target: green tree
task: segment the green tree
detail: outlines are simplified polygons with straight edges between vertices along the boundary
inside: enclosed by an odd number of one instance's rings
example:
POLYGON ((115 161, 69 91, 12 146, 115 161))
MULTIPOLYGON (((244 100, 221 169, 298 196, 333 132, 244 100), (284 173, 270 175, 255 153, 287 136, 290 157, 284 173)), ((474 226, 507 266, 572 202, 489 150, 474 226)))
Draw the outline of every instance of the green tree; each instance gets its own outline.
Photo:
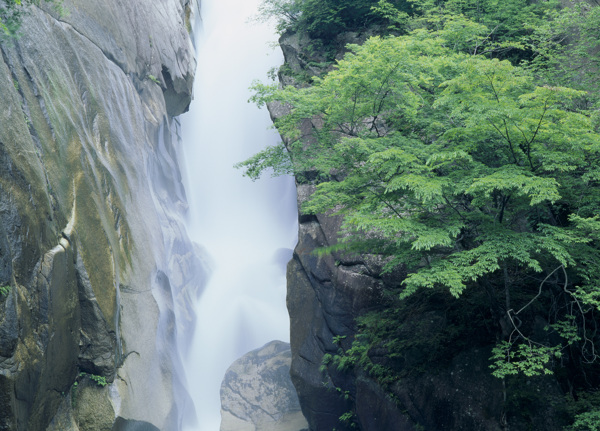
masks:
POLYGON ((600 8, 594 7, 584 1, 563 9, 547 11, 543 22, 531 27, 531 34, 524 40, 533 54, 531 60, 527 65, 539 78, 552 85, 568 85, 588 91, 587 99, 581 102, 597 101, 597 77, 600 64, 600 40, 597 33, 600 23, 600 8))
POLYGON ((310 37, 330 42, 341 32, 355 30, 364 30, 367 26, 384 22, 390 18, 391 7, 404 13, 412 12, 412 4, 407 0, 391 0, 387 1, 371 0, 264 0, 259 9, 259 16, 263 19, 275 18, 278 23, 278 29, 281 33, 287 30, 307 33, 310 37), (373 8, 379 8, 379 11, 374 11, 373 8))
MULTIPOLYGON (((475 44, 471 45, 471 50, 476 53, 509 60, 514 64, 518 64, 522 61, 531 59, 534 54, 531 44, 526 43, 538 27, 547 25, 548 20, 554 12, 560 10, 560 2, 556 0, 543 1, 521 0, 423 0, 410 0, 413 4, 418 19, 413 20, 413 25, 423 26, 430 29, 438 29, 445 25, 448 20, 455 20, 459 17, 464 17, 473 22, 484 26, 487 30, 485 47, 475 44)), ((458 32, 459 27, 455 26, 458 32)))
POLYGON ((309 88, 255 86, 258 103, 277 102, 289 105, 290 113, 276 121, 277 128, 287 140, 288 156, 283 146, 271 148, 240 164, 252 178, 260 175, 266 167, 296 175, 302 182, 315 177, 316 190, 304 209, 311 213, 335 213, 344 216, 340 243, 322 252, 342 251, 379 254, 387 258, 387 271, 404 264, 409 271, 398 297, 407 298, 422 289, 445 289, 458 299, 466 289, 483 289, 503 301, 493 301, 501 340, 494 351, 492 367, 498 378, 514 374, 536 375, 550 372, 566 350, 580 363, 596 363, 598 336, 592 328, 600 307, 600 191, 600 139, 589 112, 577 108, 586 93, 565 87, 537 86, 532 75, 507 61, 466 54, 457 40, 476 41, 485 34, 481 25, 455 26, 455 20, 446 20, 440 29, 420 29, 407 36, 369 39, 363 46, 353 46, 335 70, 309 88), (535 312, 548 317, 547 338, 534 335, 535 312), (302 134, 311 125, 310 145, 302 134))

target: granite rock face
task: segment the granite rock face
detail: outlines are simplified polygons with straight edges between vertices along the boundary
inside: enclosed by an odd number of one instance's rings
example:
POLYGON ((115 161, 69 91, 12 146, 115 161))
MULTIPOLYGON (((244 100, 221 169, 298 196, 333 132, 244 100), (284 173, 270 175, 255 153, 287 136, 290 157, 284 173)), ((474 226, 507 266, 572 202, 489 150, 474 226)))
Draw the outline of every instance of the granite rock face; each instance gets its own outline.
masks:
POLYGON ((187 398, 180 375, 177 341, 193 324, 193 314, 188 307, 202 277, 203 264, 188 239, 180 219, 187 206, 179 171, 175 116, 185 111, 190 101, 195 62, 187 22, 193 6, 189 0, 134 1, 64 0, 65 14, 33 6, 24 18, 19 38, 0 43, 0 286, 10 286, 7 295, 0 295, 0 430, 89 429, 132 429, 140 423, 162 430, 177 430, 184 420, 187 398), (91 376, 102 376, 108 384, 101 391, 84 383, 91 376), (93 420, 86 413, 92 405, 101 406, 101 419, 93 420))
POLYGON ((233 363, 227 371, 221 386, 221 431, 301 431, 307 429, 307 423, 301 413, 297 395, 290 379, 289 373, 291 360, 291 352, 288 344, 280 341, 273 341, 259 349, 250 352, 233 363))

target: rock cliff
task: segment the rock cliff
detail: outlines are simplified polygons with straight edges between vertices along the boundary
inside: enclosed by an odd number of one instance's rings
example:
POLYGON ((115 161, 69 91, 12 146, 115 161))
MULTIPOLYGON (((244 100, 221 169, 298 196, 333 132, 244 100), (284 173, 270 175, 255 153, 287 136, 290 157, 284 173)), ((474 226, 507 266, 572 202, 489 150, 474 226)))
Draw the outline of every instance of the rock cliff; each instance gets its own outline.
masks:
POLYGON ((187 299, 194 294, 203 268, 179 221, 187 205, 178 168, 176 126, 173 117, 185 111, 190 101, 195 62, 188 29, 193 6, 190 0, 133 1, 64 0, 65 15, 45 7, 32 7, 24 18, 19 38, 1 42, 0 77, 0 283, 6 293, 0 296, 0 430, 75 430, 180 429, 187 403, 180 370, 176 343, 194 320, 187 299))

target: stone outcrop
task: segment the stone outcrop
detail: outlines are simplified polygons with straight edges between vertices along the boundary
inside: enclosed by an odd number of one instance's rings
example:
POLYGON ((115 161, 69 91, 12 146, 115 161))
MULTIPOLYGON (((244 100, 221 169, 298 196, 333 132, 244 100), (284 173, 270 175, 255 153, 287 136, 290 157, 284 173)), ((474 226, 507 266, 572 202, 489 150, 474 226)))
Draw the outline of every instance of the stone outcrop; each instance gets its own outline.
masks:
MULTIPOLYGON (((373 275, 377 268, 369 268, 366 262, 359 260, 350 261, 339 255, 318 256, 313 253, 315 249, 336 243, 340 219, 324 216, 308 217, 301 214, 300 218, 298 243, 287 269, 288 296, 287 303, 290 316, 290 324, 292 357, 291 376, 298 393, 303 411, 310 425, 310 430, 344 429, 339 417, 353 407, 335 388, 355 388, 354 376, 332 370, 328 374, 320 370, 324 353, 336 354, 339 347, 333 343, 333 336, 352 336, 356 329, 355 319, 380 300, 383 285, 381 278, 373 275)), ((299 184, 298 189, 299 205, 311 194, 312 186, 299 184)), ((386 410, 389 406, 385 405, 381 409, 386 410)), ((387 428, 371 428, 382 430, 387 428)))
POLYGON ((234 362, 226 372, 221 388, 221 431, 301 431, 307 429, 307 424, 300 410, 297 396, 289 375, 291 359, 291 352, 288 344, 280 341, 273 341, 262 347, 250 352, 234 362))
POLYGON ((188 27, 193 6, 189 0, 133 1, 65 0, 63 15, 48 7, 31 7, 24 19, 18 38, 1 42, 0 78, 0 287, 8 286, 7 293, 0 296, 0 430, 46 430, 146 429, 175 430, 181 426, 187 401, 180 372, 177 342, 193 324, 193 313, 187 308, 204 268, 179 221, 187 206, 178 167, 176 129, 173 117, 185 111, 190 102, 195 62, 188 27), (90 376, 102 376, 109 384, 102 388, 88 381, 90 376))

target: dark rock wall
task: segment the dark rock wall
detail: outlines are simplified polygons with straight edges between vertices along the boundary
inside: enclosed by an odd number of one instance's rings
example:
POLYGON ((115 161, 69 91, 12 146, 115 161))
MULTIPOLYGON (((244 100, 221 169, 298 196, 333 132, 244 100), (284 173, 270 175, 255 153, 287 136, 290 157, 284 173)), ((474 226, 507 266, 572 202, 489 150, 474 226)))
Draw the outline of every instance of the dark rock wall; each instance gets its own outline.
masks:
POLYGON ((193 7, 191 0, 129 1, 64 0, 65 15, 48 8, 31 7, 23 22, 20 37, 0 43, 0 287, 10 286, 7 295, 0 295, 0 430, 25 430, 106 429, 116 422, 121 430, 138 423, 164 430, 179 429, 187 402, 178 364, 176 339, 192 326, 194 316, 188 306, 203 268, 179 221, 187 206, 179 172, 175 117, 189 106, 195 64, 187 20, 193 7), (102 413, 102 427, 86 417, 96 404, 102 413), (104 376, 109 386, 85 385, 90 375, 104 376))

